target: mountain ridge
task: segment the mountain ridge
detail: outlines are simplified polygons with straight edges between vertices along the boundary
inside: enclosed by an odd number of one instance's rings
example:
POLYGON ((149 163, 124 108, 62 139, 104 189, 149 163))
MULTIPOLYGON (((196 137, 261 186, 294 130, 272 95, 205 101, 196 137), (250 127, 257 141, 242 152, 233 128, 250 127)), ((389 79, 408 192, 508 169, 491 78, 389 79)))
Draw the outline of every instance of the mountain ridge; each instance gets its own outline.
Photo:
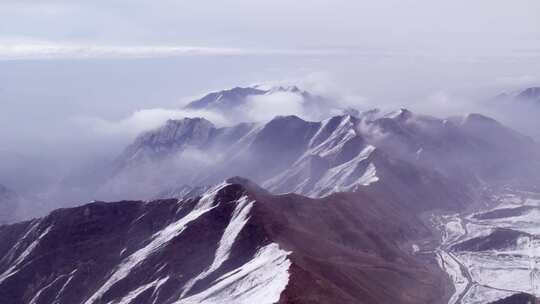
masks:
POLYGON ((422 265, 410 251, 404 251, 401 244, 430 233, 411 213, 405 211, 387 215, 388 204, 400 209, 399 205, 360 194, 334 194, 324 199, 312 199, 295 194, 274 196, 246 179, 236 177, 210 189, 200 197, 186 200, 161 200, 150 202, 136 202, 128 201, 113 203, 96 202, 79 207, 58 210, 41 219, 0 227, 0 298, 10 298, 14 304, 30 301, 37 304, 52 303, 124 303, 254 303, 312 303, 314 299, 328 303, 396 303, 434 303, 444 294, 444 279, 435 265, 422 265), (372 277, 383 279, 394 287, 390 291, 376 284, 372 277), (396 219, 386 224, 389 215, 396 219), (418 293, 417 284, 425 287, 418 293), (410 278, 403 282, 402 275, 410 278))
MULTIPOLYGON (((177 176, 176 184, 186 184, 195 187, 214 183, 231 175, 247 176, 275 193, 296 192, 315 197, 324 195, 336 190, 351 191, 362 186, 370 186, 380 181, 377 171, 403 162, 424 171, 430 175, 471 184, 479 183, 486 179, 504 179, 521 174, 524 180, 537 167, 539 158, 533 141, 493 120, 481 115, 472 114, 459 119, 442 119, 416 114, 403 109, 389 114, 373 111, 363 112, 359 116, 345 115, 337 116, 318 122, 307 121, 295 116, 279 116, 264 124, 250 123, 227 127, 217 127, 210 125, 201 136, 191 134, 187 140, 171 138, 163 145, 137 139, 120 158, 125 167, 133 155, 148 153, 142 166, 161 166, 161 172, 167 171, 174 164, 166 166, 168 159, 190 158, 185 165, 177 165, 187 172, 192 165, 197 170, 185 180, 177 176), (533 159, 533 168, 518 159, 533 159)), ((159 129, 149 133, 154 137, 161 138, 159 129)), ((139 166, 133 162, 131 167, 139 166)))

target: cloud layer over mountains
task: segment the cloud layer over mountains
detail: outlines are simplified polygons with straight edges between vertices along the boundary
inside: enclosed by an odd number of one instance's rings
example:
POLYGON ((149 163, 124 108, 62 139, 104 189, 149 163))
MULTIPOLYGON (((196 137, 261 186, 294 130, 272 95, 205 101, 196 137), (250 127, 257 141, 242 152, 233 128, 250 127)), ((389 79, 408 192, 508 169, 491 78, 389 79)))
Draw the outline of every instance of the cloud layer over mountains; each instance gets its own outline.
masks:
MULTIPOLYGON (((91 186, 81 193, 81 185, 87 182, 91 184, 100 180, 99 174, 113 174, 115 168, 110 165, 123 149, 139 135, 150 130, 161 130, 168 120, 181 120, 187 117, 202 117, 211 122, 213 128, 225 130, 246 122, 246 128, 237 132, 257 131, 256 124, 262 126, 277 117, 294 115, 306 121, 319 122, 336 115, 351 114, 356 117, 362 112, 376 106, 362 98, 351 98, 324 87, 315 90, 316 94, 293 85, 276 85, 272 84, 231 88, 206 94, 181 105, 159 108, 141 109, 128 116, 115 119, 100 118, 96 116, 77 117, 74 123, 80 128, 77 140, 69 140, 70 148, 61 145, 57 146, 58 155, 47 158, 46 149, 41 157, 15 154, 8 149, 3 151, 2 163, 3 173, 0 182, 23 193, 30 191, 39 200, 49 200, 53 198, 63 201, 86 201, 99 197, 91 186), (77 184, 66 187, 65 180, 79 180, 77 184), (88 138, 95 138, 95 144, 87 143, 88 138), (32 171, 20 170, 31 165, 32 171), (69 188, 73 189, 64 193, 69 188)), ((136 169, 130 169, 117 177, 114 182, 101 192, 104 199, 115 193, 112 197, 118 198, 130 192, 153 196, 167 187, 153 189, 151 185, 165 181, 168 187, 180 186, 184 183, 192 184, 192 176, 223 161, 223 157, 230 157, 224 152, 230 148, 230 138, 227 141, 213 146, 211 150, 184 146, 183 152, 158 166, 146 164, 136 169), (154 190, 135 186, 141 181, 154 190)), ((504 122, 531 136, 537 135, 535 116, 540 110, 536 103, 514 98, 512 94, 503 98, 488 98, 482 101, 469 102, 441 92, 424 101, 420 101, 410 107, 417 112, 435 113, 441 117, 460 116, 465 110, 493 114, 504 122)), ((355 123, 357 130, 372 141, 383 141, 389 132, 379 124, 370 123, 365 118, 355 123)), ((379 104, 383 114, 393 108, 393 104, 379 104)), ((313 165, 310 160, 302 165, 313 165)))

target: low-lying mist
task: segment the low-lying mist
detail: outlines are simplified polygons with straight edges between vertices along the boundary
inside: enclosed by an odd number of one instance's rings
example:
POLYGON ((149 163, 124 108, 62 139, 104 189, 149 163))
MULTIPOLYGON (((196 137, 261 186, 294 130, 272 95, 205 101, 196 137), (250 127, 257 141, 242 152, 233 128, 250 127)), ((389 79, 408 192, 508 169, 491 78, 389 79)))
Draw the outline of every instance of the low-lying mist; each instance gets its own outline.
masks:
MULTIPOLYGON (((129 179, 119 180, 99 198, 84 185, 98 185, 101 176, 87 173, 113 170, 110 166, 127 145, 141 132, 159 127, 167 120, 188 117, 205 117, 218 126, 228 126, 244 121, 267 121, 278 115, 296 115, 307 120, 318 120, 341 113, 345 109, 368 110, 376 107, 385 111, 405 107, 415 112, 447 117, 475 112, 491 116, 523 133, 535 138, 540 139, 538 120, 540 105, 522 102, 510 103, 497 102, 494 97, 503 92, 518 90, 538 84, 540 78, 530 70, 539 70, 538 62, 528 58, 506 61, 495 58, 478 58, 469 61, 464 57, 448 58, 403 56, 373 57, 358 54, 352 57, 328 56, 323 60, 316 56, 261 56, 194 58, 58 60, 13 61, 0 63, 0 96, 2 108, 0 112, 0 183, 33 200, 56 205, 83 203, 93 199, 123 198, 115 193, 133 192, 133 199, 139 195, 138 189, 129 179), (316 107, 306 107, 298 96, 286 93, 256 97, 233 118, 218 112, 186 110, 183 106, 206 93, 238 86, 249 86, 255 84, 293 84, 315 95, 324 97, 325 103, 316 107), (66 180, 79 178, 82 171, 93 180, 79 182, 73 189, 66 188, 66 180)), ((156 169, 133 173, 133 179, 149 185, 165 182, 173 186, 180 182, 170 176, 190 176, 220 157, 219 152, 207 155, 194 151, 156 169)))

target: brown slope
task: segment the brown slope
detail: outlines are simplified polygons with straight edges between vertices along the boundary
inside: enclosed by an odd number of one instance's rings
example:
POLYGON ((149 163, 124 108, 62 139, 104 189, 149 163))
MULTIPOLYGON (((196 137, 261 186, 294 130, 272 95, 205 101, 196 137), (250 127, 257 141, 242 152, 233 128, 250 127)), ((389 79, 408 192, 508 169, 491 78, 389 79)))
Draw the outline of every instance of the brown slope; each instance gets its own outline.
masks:
POLYGON ((311 199, 294 194, 275 196, 258 193, 257 200, 264 203, 256 205, 256 220, 262 223, 271 238, 287 250, 292 251, 291 280, 279 303, 442 303, 448 284, 446 277, 437 266, 412 254, 412 249, 405 246, 410 242, 430 235, 427 228, 410 212, 393 202, 377 200, 362 193, 342 193, 319 199, 311 199))

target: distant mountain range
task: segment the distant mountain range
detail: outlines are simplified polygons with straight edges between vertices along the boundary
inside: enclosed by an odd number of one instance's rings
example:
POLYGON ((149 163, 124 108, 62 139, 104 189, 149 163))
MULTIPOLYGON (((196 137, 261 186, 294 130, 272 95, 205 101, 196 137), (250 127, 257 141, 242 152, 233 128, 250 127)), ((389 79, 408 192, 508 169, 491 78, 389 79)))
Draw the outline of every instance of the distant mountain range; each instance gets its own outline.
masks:
MULTIPOLYGON (((441 211, 459 212, 482 200, 490 187, 518 187, 524 191, 540 191, 540 148, 533 140, 486 116, 471 114, 461 117, 437 118, 401 109, 390 113, 378 110, 329 116, 325 119, 311 121, 292 115, 278 116, 268 121, 239 121, 231 126, 218 126, 206 119, 198 117, 167 121, 162 127, 142 133, 112 162, 66 180, 65 185, 106 200, 124 200, 112 203, 95 202, 78 207, 59 209, 42 218, 0 227, 0 297, 14 304, 129 303, 175 304, 254 303, 306 304, 319 303, 444 303, 452 292, 449 279, 428 253, 419 252, 418 244, 432 244, 440 241, 425 216, 441 211)), ((267 89, 254 87, 233 89, 210 94, 187 105, 189 109, 218 111, 232 117, 250 105, 254 98, 271 94, 295 94, 316 105, 318 98, 295 87, 267 89)), ((520 234, 497 231, 456 245, 453 249, 471 251, 511 248, 520 234)))
POLYGON ((334 114, 338 114, 344 111, 334 101, 322 96, 312 94, 293 85, 289 86, 270 86, 256 85, 249 87, 238 87, 210 93, 202 97, 187 104, 184 108, 188 110, 201 110, 217 113, 231 121, 243 122, 254 121, 259 121, 265 118, 271 119, 270 115, 285 115, 296 114, 306 116, 303 118, 320 119, 324 119, 334 114))
POLYGON ((212 109, 223 112, 249 107, 253 97, 262 96, 267 96, 280 93, 296 95, 302 98, 305 103, 311 103, 322 102, 324 98, 321 96, 314 95, 294 85, 286 86, 273 86, 255 85, 250 87, 237 87, 207 94, 201 98, 188 103, 185 107, 187 109, 205 109, 207 110, 212 109))
MULTIPOLYGON (((453 205, 459 206, 470 189, 487 182, 514 180, 518 183, 534 184, 539 160, 537 145, 530 139, 486 116, 473 114, 462 117, 439 118, 413 113, 405 109, 387 113, 377 110, 332 116, 321 121, 310 121, 294 116, 279 116, 267 122, 242 122, 226 127, 218 126, 203 118, 189 118, 167 121, 163 126, 139 135, 112 163, 97 165, 66 178, 57 189, 73 189, 73 201, 91 198, 101 200, 146 199, 193 196, 210 186, 232 176, 242 176, 250 179, 274 193, 294 192, 312 197, 319 197, 338 191, 354 191, 360 188, 383 189, 389 184, 398 192, 414 194, 404 181, 404 177, 432 182, 434 193, 450 188, 459 189, 461 198, 452 198, 453 205)), ((216 107, 215 102, 224 98, 231 104, 233 99, 239 104, 249 102, 237 96, 268 94, 269 90, 254 88, 237 88, 209 94, 205 97, 192 103, 188 107, 216 107)), ((273 91, 290 91, 312 96, 295 87, 273 89, 273 91)))
POLYGON ((507 93, 503 93, 497 96, 495 100, 515 101, 535 103, 540 105, 540 87, 530 87, 525 89, 513 92, 507 93))
MULTIPOLYGON (((274 193, 294 192, 314 197, 320 197, 334 192, 353 191, 363 187, 378 188, 390 182, 394 188, 402 181, 401 175, 439 183, 442 192, 449 183, 471 185, 487 180, 508 179, 515 176, 525 179, 535 174, 539 157, 533 141, 489 118, 476 114, 458 118, 442 119, 414 114, 406 109, 386 114, 376 111, 368 111, 357 116, 347 115, 336 116, 320 122, 305 121, 295 116, 277 117, 267 123, 243 123, 230 127, 217 127, 207 120, 200 118, 190 118, 169 121, 161 128, 141 134, 114 163, 115 173, 102 189, 104 193, 118 191, 118 198, 134 193, 139 197, 145 194, 173 191, 175 186, 197 186, 214 184, 232 175, 248 177, 274 193)), ((462 200, 455 199, 454 205, 462 200)))

